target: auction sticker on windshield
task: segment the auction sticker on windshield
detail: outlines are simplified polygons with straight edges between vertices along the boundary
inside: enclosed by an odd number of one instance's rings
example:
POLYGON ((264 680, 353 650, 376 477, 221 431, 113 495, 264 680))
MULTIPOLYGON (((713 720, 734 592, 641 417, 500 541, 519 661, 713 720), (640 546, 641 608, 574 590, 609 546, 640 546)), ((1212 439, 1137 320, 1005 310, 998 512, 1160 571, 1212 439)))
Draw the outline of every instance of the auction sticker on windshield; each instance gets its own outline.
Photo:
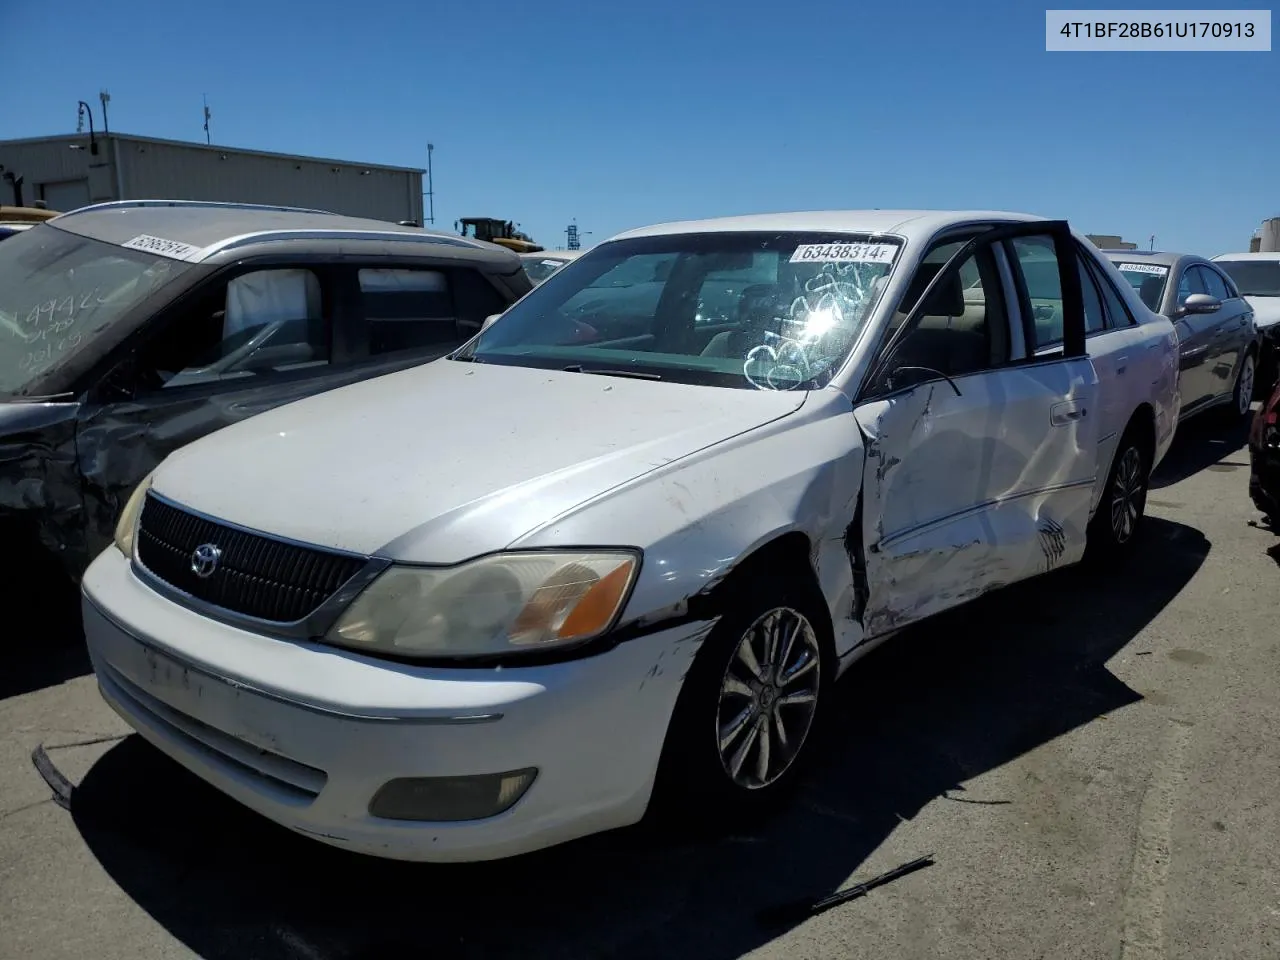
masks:
POLYGON ((198 252, 201 248, 188 244, 149 235, 139 235, 121 245, 127 248, 135 249, 175 259, 183 260, 198 252))
POLYGON ((801 262, 844 263, 891 263, 897 250, 896 244, 878 243, 829 243, 827 244, 804 244, 797 246, 789 261, 793 263, 801 262))
POLYGON ((1163 276, 1168 273, 1169 268, 1163 265, 1151 264, 1121 263, 1117 263, 1116 266, 1118 270, 1125 272, 1130 272, 1148 274, 1158 276, 1163 276))

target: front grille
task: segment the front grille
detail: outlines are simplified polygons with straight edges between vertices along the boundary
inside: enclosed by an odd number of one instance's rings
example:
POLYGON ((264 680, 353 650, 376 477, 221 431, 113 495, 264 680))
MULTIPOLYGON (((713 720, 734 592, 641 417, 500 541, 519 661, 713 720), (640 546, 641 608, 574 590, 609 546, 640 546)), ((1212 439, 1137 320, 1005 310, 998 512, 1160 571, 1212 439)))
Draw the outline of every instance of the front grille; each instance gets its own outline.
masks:
POLYGON ((281 624, 302 620, 322 604, 365 565, 363 559, 319 549, 301 546, 228 526, 188 512, 148 494, 141 516, 137 536, 137 558, 156 578, 197 599, 249 617, 281 624), (197 546, 213 544, 221 551, 215 570, 206 577, 198 576, 192 564, 197 546))

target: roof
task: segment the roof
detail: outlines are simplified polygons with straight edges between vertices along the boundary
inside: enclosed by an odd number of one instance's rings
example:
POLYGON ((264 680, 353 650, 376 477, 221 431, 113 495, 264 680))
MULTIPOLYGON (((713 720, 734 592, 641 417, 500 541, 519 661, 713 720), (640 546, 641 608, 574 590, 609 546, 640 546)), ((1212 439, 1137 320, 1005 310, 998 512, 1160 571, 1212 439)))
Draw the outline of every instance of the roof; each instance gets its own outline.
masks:
POLYGON ((54 227, 117 245, 131 244, 189 262, 200 262, 226 250, 258 243, 286 240, 335 241, 371 240, 431 246, 437 249, 465 250, 474 256, 514 264, 514 253, 495 245, 422 228, 297 208, 197 201, 141 200, 104 203, 81 208, 46 221, 54 227))
POLYGON ((667 223, 630 230, 614 236, 614 240, 682 233, 771 231, 785 232, 795 231, 864 233, 875 235, 901 235, 910 240, 926 238, 947 227, 973 221, 1004 221, 1023 222, 1041 220, 1046 218, 1023 213, 975 210, 951 211, 929 210, 848 210, 775 213, 667 223))
POLYGON ((1183 260, 1204 261, 1208 259, 1197 255, 1158 251, 1105 250, 1101 251, 1114 263, 1122 262, 1133 263, 1147 263, 1164 266, 1171 268, 1183 260))
MULTIPOLYGON (((183 147, 227 154, 264 157, 297 161, 306 161, 379 170, 424 174, 426 169, 304 155, 282 153, 159 138, 113 132, 109 133, 95 132, 95 139, 101 141, 113 140, 183 147)), ((0 140, 0 147, 62 142, 81 143, 88 140, 88 133, 5 140, 0 140)))
POLYGON ((1226 260, 1235 261, 1269 261, 1271 262, 1280 261, 1280 252, 1243 252, 1239 253, 1231 253, 1221 254, 1212 258, 1215 261, 1222 261, 1226 260))

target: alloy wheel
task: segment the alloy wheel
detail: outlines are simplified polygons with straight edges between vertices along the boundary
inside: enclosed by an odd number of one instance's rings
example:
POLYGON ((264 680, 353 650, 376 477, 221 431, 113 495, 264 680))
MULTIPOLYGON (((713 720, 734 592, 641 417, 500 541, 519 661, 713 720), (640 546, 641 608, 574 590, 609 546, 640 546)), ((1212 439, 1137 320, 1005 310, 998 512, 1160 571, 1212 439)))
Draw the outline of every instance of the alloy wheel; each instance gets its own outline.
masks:
POLYGON ((736 786, 755 791, 776 782, 794 763, 812 726, 818 705, 821 677, 821 653, 816 632, 807 617, 791 607, 777 607, 758 618, 742 635, 722 679, 717 715, 717 745, 722 767, 736 786))
POLYGON ((1126 543, 1133 537, 1142 510, 1145 484, 1143 476, 1143 457, 1135 446, 1128 446, 1118 462, 1111 492, 1111 521, 1113 534, 1118 545, 1126 543))

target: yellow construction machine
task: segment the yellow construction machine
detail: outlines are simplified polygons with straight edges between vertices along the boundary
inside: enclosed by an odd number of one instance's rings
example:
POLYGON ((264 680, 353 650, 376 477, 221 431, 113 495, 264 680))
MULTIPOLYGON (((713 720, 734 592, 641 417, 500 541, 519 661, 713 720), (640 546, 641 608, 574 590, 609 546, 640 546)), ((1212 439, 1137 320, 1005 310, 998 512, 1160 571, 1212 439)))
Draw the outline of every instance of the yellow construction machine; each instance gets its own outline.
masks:
POLYGON ((468 217, 455 223, 455 229, 460 229, 460 235, 471 238, 500 245, 519 253, 544 251, 544 247, 534 242, 530 236, 516 229, 514 223, 496 218, 480 217, 468 217))

